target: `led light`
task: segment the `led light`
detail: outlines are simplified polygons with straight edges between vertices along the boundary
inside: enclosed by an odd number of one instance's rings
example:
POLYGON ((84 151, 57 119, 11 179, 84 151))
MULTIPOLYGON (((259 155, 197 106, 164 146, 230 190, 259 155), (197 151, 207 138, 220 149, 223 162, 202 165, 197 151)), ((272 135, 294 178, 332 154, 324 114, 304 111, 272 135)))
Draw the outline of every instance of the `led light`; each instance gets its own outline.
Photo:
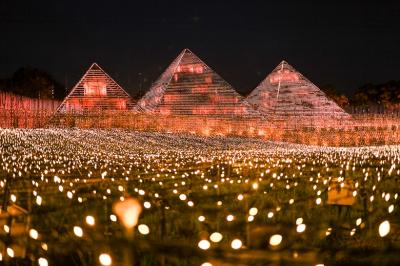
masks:
POLYGON ((83 236, 83 232, 82 228, 78 226, 74 226, 73 230, 74 234, 78 237, 82 237, 83 236))
POLYGON ((99 261, 101 265, 108 266, 112 264, 112 259, 110 255, 106 253, 104 253, 99 256, 99 261))
POLYGON ((210 239, 211 241, 216 243, 221 241, 223 237, 221 233, 217 232, 215 232, 210 235, 210 239))
POLYGON ((140 224, 138 227, 138 231, 142 234, 145 235, 149 234, 150 230, 148 226, 144 224, 140 224))
POLYGON ((233 249, 240 249, 242 246, 242 241, 238 239, 234 239, 231 243, 232 250, 233 249))
POLYGON ((390 225, 389 221, 385 220, 387 221, 382 222, 379 226, 379 233, 380 237, 384 237, 388 235, 390 231, 390 225))
POLYGON ((200 242, 199 240, 198 246, 199 248, 205 250, 209 249, 210 245, 210 242, 207 240, 201 240, 200 242))
POLYGON ((282 240, 283 239, 281 235, 277 234, 273 235, 272 235, 269 240, 269 244, 272 246, 277 246, 281 244, 282 240))
POLYGON ((95 224, 95 218, 93 216, 89 215, 85 217, 87 218, 85 219, 87 224, 91 226, 94 226, 95 224))

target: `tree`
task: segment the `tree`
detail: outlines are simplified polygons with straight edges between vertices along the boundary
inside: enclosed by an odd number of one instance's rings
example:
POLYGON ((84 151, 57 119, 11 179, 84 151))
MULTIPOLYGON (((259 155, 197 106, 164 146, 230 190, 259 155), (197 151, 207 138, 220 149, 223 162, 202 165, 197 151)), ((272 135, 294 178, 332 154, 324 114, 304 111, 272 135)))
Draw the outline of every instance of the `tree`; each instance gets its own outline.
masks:
POLYGON ((33 98, 50 99, 62 99, 65 95, 63 86, 59 83, 49 74, 44 71, 34 68, 28 67, 24 67, 19 69, 8 79, 0 80, 0 90, 10 91, 16 94, 25 96, 33 98))
POLYGON ((324 85, 326 86, 322 86, 321 89, 325 94, 339 105, 339 106, 344 107, 348 106, 349 105, 349 101, 348 97, 344 94, 343 93, 339 93, 336 88, 332 85, 324 85))

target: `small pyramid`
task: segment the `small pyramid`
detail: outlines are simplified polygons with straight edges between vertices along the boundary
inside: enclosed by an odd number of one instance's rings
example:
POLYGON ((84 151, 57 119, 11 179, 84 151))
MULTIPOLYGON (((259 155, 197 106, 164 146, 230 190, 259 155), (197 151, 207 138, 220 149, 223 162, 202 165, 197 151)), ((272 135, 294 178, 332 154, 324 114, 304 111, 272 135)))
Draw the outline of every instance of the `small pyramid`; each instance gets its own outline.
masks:
POLYGON ((235 91, 233 87, 224 80, 192 52, 188 49, 184 49, 152 86, 146 94, 139 100, 138 105, 143 112, 156 113, 167 115, 192 115, 222 118, 243 116, 248 117, 259 116, 259 114, 246 102, 244 98, 235 91))
POLYGON ((282 61, 249 95, 246 99, 253 107, 261 113, 275 119, 284 119, 290 117, 330 118, 349 118, 350 116, 346 112, 315 85, 285 61, 282 61))
POLYGON ((68 95, 57 109, 57 113, 76 113, 90 111, 119 110, 130 110, 133 108, 134 104, 132 99, 126 91, 119 85, 97 64, 93 63, 80 80, 72 89, 68 95))

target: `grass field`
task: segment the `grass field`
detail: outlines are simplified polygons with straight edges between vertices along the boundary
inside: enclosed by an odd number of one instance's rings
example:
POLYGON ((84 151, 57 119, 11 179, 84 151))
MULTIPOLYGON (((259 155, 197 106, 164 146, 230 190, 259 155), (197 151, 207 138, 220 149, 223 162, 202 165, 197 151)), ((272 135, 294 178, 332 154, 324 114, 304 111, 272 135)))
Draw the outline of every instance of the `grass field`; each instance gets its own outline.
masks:
POLYGON ((359 264, 391 265, 400 263, 399 252, 399 165, 400 146, 333 148, 269 142, 248 138, 219 137, 209 138, 187 135, 136 132, 131 130, 25 129, 1 129, 0 134, 1 220, 0 230, 1 240, 0 244, 1 260, 12 265, 85 265, 107 265, 109 257, 114 265, 259 265, 276 265, 359 264), (133 231, 128 230, 115 209, 116 202, 129 202, 131 198, 137 199, 142 209, 138 222, 133 231), (356 201, 350 206, 328 204, 328 194, 333 192, 348 193, 348 199, 356 201))

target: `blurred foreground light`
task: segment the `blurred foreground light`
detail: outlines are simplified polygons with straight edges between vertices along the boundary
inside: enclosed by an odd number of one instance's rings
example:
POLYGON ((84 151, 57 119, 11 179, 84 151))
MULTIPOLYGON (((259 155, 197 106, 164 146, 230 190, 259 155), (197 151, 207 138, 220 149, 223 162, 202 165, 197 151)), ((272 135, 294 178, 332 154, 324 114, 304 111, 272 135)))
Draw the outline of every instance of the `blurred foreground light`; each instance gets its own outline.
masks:
POLYGON ((48 262, 47 259, 41 257, 41 258, 38 259, 38 262, 39 266, 48 266, 48 262))
POLYGON ((136 226, 138 221, 139 216, 142 210, 141 204, 140 203, 137 199, 131 198, 127 198, 123 201, 118 201, 115 203, 113 207, 114 211, 118 217, 118 218, 122 223, 125 227, 125 228, 129 230, 136 226))
POLYGON ((390 225, 389 221, 385 220, 387 221, 382 222, 379 226, 379 233, 380 237, 384 237, 389 234, 390 230, 390 225))
POLYGON ((212 264, 208 262, 205 262, 200 265, 202 266, 214 266, 212 264))
POLYGON ((242 246, 242 241, 238 239, 234 239, 231 243, 231 247, 234 249, 240 249, 242 246))
POLYGON ((142 234, 145 235, 149 234, 150 230, 148 226, 144 224, 140 224, 138 227, 138 231, 142 234))
POLYGON ((99 261, 101 265, 108 266, 112 264, 112 260, 110 255, 108 254, 104 253, 99 256, 99 261))
POLYGON ((281 235, 277 234, 273 235, 272 235, 269 240, 269 244, 272 246, 277 246, 281 244, 282 240, 283 239, 281 235))
POLYGON ((200 249, 207 250, 210 246, 210 242, 207 240, 201 240, 200 242, 199 240, 198 246, 200 249))

